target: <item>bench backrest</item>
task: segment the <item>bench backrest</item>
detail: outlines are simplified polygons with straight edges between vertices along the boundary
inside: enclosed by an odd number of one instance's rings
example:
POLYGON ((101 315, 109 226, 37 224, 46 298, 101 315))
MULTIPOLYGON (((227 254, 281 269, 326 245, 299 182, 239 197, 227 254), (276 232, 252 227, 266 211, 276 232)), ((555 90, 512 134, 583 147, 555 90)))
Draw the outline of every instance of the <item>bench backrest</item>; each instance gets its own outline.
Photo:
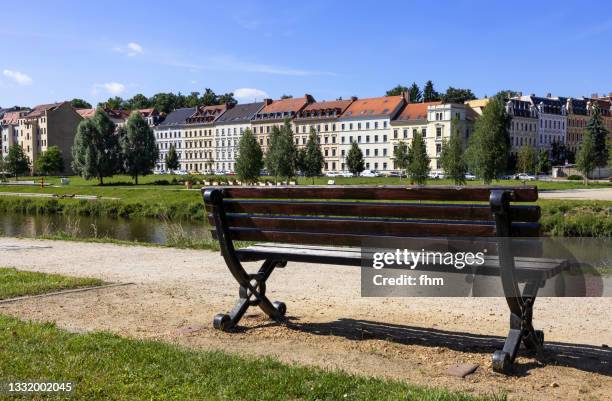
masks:
MULTIPOLYGON (((309 186, 305 187, 256 187, 204 188, 203 192, 210 223, 215 228, 215 213, 220 213, 230 240, 288 243, 360 246, 365 237, 494 237, 498 234, 490 200, 492 190, 505 190, 511 202, 532 202, 538 199, 537 187, 498 188, 484 187, 427 187, 405 186, 309 186), (434 203, 437 201, 451 201, 463 203, 434 203)), ((536 205, 513 205, 509 205, 510 235, 514 237, 535 237, 540 235, 540 208, 536 205)))

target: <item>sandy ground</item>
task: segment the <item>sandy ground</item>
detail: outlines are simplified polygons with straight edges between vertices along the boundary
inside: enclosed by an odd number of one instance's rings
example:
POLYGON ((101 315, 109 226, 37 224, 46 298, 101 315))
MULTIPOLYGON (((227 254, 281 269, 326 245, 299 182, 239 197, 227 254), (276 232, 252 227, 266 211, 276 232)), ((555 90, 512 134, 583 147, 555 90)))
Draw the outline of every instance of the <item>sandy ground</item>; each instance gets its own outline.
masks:
POLYGON ((237 287, 217 252, 4 238, 0 242, 0 265, 30 270, 100 278, 112 282, 133 282, 133 285, 31 299, 0 305, 0 312, 22 318, 56 322, 60 327, 76 332, 104 330, 128 336, 163 340, 198 349, 216 349, 248 355, 271 355, 284 361, 342 369, 349 372, 397 379, 419 384, 439 386, 481 394, 507 391, 511 400, 612 400, 612 394, 612 339, 612 298, 553 299, 541 297, 536 304, 534 324, 546 332, 547 349, 540 361, 521 352, 515 376, 502 376, 491 371, 491 352, 499 346, 507 331, 508 315, 504 299, 493 298, 360 298, 360 269, 337 266, 291 264, 274 272, 268 283, 268 294, 272 300, 284 300, 288 308, 288 318, 279 324, 268 320, 258 308, 250 308, 236 333, 222 333, 212 329, 211 320, 214 314, 228 310, 237 298, 237 287), (456 362, 473 362, 481 365, 475 373, 462 379, 446 375, 445 370, 456 362))
POLYGON ((563 199, 586 200, 595 200, 612 201, 612 188, 599 188, 595 189, 581 189, 563 190, 541 191, 539 193, 539 197, 543 199, 563 199))

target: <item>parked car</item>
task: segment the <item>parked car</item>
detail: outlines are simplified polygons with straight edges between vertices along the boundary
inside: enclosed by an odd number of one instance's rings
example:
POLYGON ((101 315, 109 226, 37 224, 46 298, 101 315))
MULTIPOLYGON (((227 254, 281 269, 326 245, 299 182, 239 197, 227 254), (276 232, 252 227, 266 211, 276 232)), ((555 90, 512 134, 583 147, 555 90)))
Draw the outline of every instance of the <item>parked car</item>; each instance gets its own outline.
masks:
POLYGON ((175 169, 174 174, 179 175, 188 175, 188 172, 185 170, 176 170, 175 169))
POLYGON ((361 178, 362 177, 379 177, 380 175, 381 174, 374 170, 365 170, 360 173, 361 178))
POLYGON ((536 177, 525 173, 515 174, 515 179, 518 180, 527 181, 536 180, 536 177))
POLYGON ((500 175, 502 176, 498 176, 497 179, 502 180, 507 180, 514 179, 514 175, 500 175))
POLYGON ((335 171, 329 171, 325 173, 325 176, 328 177, 337 177, 340 175, 335 171))
POLYGON ((339 176, 347 178, 353 177, 353 174, 349 171, 343 171, 339 173, 339 176))
POLYGON ((157 175, 162 175, 168 173, 164 170, 156 170, 152 172, 154 173, 152 174, 157 175))
POLYGON ((443 173, 439 172, 430 172, 428 175, 429 178, 434 179, 444 179, 445 177, 445 175, 443 173))
POLYGON ((473 174, 468 172, 469 173, 466 173, 464 177, 465 177, 466 180, 474 180, 478 178, 473 174))

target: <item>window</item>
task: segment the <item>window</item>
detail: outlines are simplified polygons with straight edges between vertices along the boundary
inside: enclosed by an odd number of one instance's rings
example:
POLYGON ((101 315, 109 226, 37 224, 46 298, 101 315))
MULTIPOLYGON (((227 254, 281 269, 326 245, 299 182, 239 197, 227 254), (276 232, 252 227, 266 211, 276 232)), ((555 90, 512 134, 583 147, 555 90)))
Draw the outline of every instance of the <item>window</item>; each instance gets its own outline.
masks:
POLYGON ((370 136, 368 135, 366 135, 366 143, 369 143, 370 141, 370 136))
POLYGON ((369 156, 370 154, 370 149, 368 148, 366 148, 366 156, 369 156))
POLYGON ((387 156, 387 148, 383 148, 383 156, 387 156))
POLYGON ((394 139, 397 139, 398 137, 398 130, 396 129, 394 129, 394 139))
POLYGON ((357 123, 357 129, 360 130, 361 130, 361 123, 357 123))
POLYGON ((438 143, 436 145, 436 154, 440 154, 441 150, 441 145, 442 144, 438 143))
POLYGON ((436 127, 436 137, 438 137, 438 138, 442 136, 442 127, 436 127))
POLYGON ((366 122, 365 124, 365 128, 368 129, 370 128, 370 126, 369 122, 366 122))
POLYGON ((374 128, 377 129, 378 129, 378 122, 374 122, 374 128))

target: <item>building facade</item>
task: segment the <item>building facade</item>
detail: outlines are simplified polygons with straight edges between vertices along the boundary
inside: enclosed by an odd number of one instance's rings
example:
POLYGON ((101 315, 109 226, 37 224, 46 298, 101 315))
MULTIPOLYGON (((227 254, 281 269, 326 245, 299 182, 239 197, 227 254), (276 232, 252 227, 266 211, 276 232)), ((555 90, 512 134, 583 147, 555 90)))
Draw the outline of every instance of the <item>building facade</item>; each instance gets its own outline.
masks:
POLYGON ((186 135, 188 127, 187 123, 187 119, 195 113, 196 108, 183 108, 170 112, 163 122, 156 126, 153 130, 156 142, 159 152, 159 158, 155 167, 155 171, 168 171, 166 163, 166 157, 171 146, 174 146, 179 160, 179 169, 183 170, 187 170, 186 162, 184 158, 184 139, 186 135))
POLYGON ((251 129, 251 120, 264 106, 264 102, 257 102, 258 103, 239 104, 227 110, 217 118, 214 124, 214 167, 216 171, 231 172, 235 172, 235 163, 238 155, 240 138, 246 129, 251 129))
POLYGON ((375 98, 357 99, 351 103, 337 120, 336 127, 340 136, 340 169, 344 172, 347 168, 346 159, 352 142, 356 142, 361 149, 364 157, 365 170, 389 171, 393 168, 389 146, 390 123, 405 104, 405 96, 388 96, 375 98))
POLYGON ((336 121, 357 98, 352 98, 348 100, 323 101, 311 103, 299 111, 294 121, 295 144, 300 148, 304 147, 312 130, 316 133, 324 158, 323 172, 331 171, 337 172, 341 166, 339 145, 340 140, 339 126, 336 121))
POLYGON ((197 107, 193 115, 186 119, 187 127, 184 139, 185 150, 184 152, 186 169, 191 172, 198 173, 204 172, 209 173, 213 172, 215 168, 215 146, 214 123, 231 105, 221 105, 201 106, 197 107))
POLYGON ((528 145, 534 147, 538 146, 538 114, 534 105, 528 101, 514 98, 508 100, 505 105, 506 111, 511 118, 509 129, 510 149, 511 154, 517 155, 520 148, 524 145, 528 145))
MULTIPOLYGON (((429 123, 428 116, 428 107, 442 104, 439 101, 437 102, 413 103, 407 103, 403 108, 391 122, 391 132, 389 144, 389 154, 392 160, 392 169, 397 171, 398 167, 394 157, 397 147, 400 146, 400 141, 405 147, 409 146, 413 138, 417 135, 421 135, 425 138, 427 138, 428 127, 429 123)), ((430 150, 428 146, 428 153, 431 158, 430 150)))
POLYGON ((520 97, 519 99, 531 102, 536 109, 538 118, 537 137, 537 147, 550 151, 553 143, 564 144, 566 140, 567 124, 567 117, 566 104, 559 98, 553 97, 549 94, 545 97, 538 97, 534 95, 520 97))
POLYGON ((17 111, 5 112, 0 121, 0 157, 7 158, 10 147, 19 143, 19 120, 29 113, 29 110, 17 111))
POLYGON ((589 119, 589 111, 590 105, 586 100, 582 99, 567 98, 566 102, 567 118, 566 141, 566 146, 573 152, 577 152, 580 143, 582 142, 584 133, 589 119))
POLYGON ((62 152, 66 172, 71 170, 72 154, 71 150, 76 132, 77 127, 82 118, 72 106, 69 102, 61 102, 36 106, 33 110, 19 119, 19 129, 18 142, 32 163, 32 169, 35 174, 35 163, 39 155, 51 146, 57 146, 62 152))
POLYGON ((274 126, 280 128, 286 120, 293 121, 297 114, 308 105, 315 101, 311 95, 306 94, 304 97, 273 100, 268 99, 264 100, 264 105, 261 110, 255 114, 251 120, 251 127, 264 153, 266 152, 270 142, 270 135, 274 126))

